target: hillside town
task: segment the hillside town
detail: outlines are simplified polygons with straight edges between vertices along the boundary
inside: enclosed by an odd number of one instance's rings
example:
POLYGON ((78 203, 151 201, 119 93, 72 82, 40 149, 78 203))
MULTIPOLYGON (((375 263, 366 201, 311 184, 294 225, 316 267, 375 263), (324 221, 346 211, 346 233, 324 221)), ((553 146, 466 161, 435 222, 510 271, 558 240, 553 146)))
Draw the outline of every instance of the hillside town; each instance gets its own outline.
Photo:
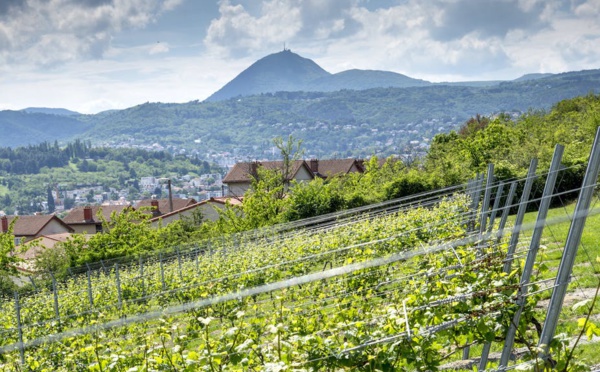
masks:
MULTIPOLYGON (((340 135, 353 137, 354 141, 344 144, 343 151, 335 151, 333 146, 327 149, 307 147, 308 157, 321 157, 326 153, 339 158, 369 155, 373 154, 383 157, 394 155, 405 157, 421 157, 425 155, 432 137, 439 133, 443 133, 457 128, 464 120, 457 117, 445 117, 443 118, 431 118, 413 122, 401 123, 390 128, 379 127, 373 124, 365 123, 332 124, 323 121, 283 123, 279 122, 269 125, 269 130, 280 132, 285 132, 297 138, 303 138, 307 135, 333 139, 340 135)), ((201 151, 193 146, 180 146, 159 142, 149 143, 132 137, 116 141, 101 142, 102 146, 114 148, 137 148, 150 151, 166 151, 174 155, 184 155, 198 158, 228 168, 238 162, 256 159, 263 159, 274 160, 278 154, 272 146, 266 146, 262 148, 240 144, 230 145, 221 144, 217 147, 211 147, 205 148, 201 151)), ((204 144, 202 138, 196 138, 194 145, 204 144)), ((256 128, 265 129, 266 125, 258 122, 256 128)))
MULTIPOLYGON (((285 174, 286 182, 290 184, 294 182, 308 182, 316 178, 327 179, 353 173, 362 173, 365 169, 364 159, 334 159, 321 160, 313 159, 292 161, 287 171, 283 161, 256 161, 235 163, 224 177, 219 174, 205 174, 198 177, 186 176, 172 179, 149 177, 141 177, 138 183, 143 199, 131 200, 127 189, 119 190, 111 188, 105 190, 100 186, 92 186, 62 191, 57 188, 54 200, 55 209, 51 214, 48 209, 48 202, 41 203, 44 210, 34 215, 18 215, 8 216, 0 210, 0 233, 7 232, 10 224, 14 221, 14 234, 16 246, 35 241, 29 249, 18 254, 24 261, 19 266, 19 270, 30 272, 36 269, 32 263, 43 247, 52 248, 56 243, 66 241, 73 234, 95 234, 104 232, 106 222, 110 223, 113 213, 119 214, 127 210, 139 210, 149 214, 149 221, 152 226, 163 226, 175 220, 189 218, 199 214, 205 220, 213 221, 219 218, 219 211, 230 205, 234 206, 243 203, 243 195, 251 186, 252 181, 260 176, 257 171, 261 168, 285 174)), ((385 158, 379 164, 385 163, 385 158)))

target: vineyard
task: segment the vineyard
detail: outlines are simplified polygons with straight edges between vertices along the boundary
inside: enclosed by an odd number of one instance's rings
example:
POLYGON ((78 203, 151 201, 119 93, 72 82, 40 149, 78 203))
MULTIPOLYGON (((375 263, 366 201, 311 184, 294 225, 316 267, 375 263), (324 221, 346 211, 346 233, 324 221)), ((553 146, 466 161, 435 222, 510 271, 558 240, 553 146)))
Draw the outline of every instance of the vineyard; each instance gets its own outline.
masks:
MULTIPOLYGON (((537 174, 534 160, 527 177, 507 183, 496 182, 492 170, 467 184, 324 217, 233 235, 146 256, 103 262, 74 270, 66 279, 44 274, 31 279, 35 289, 30 293, 19 293, 0 302, 0 365, 4 370, 61 371, 93 370, 98 371, 239 371, 436 370, 466 359, 465 369, 533 369, 536 365, 584 369, 578 361, 569 360, 568 346, 582 327, 591 335, 599 332, 591 322, 583 322, 573 330, 564 319, 551 323, 556 308, 560 316, 563 299, 555 296, 573 280, 572 267, 562 261, 558 272, 545 265, 545 256, 575 257, 568 247, 581 244, 571 231, 563 248, 542 240, 542 230, 563 222, 546 218, 551 201, 561 197, 553 192, 561 174, 559 146, 549 172, 537 174), (535 177, 547 178, 542 197, 530 199, 532 184, 535 177), (527 208, 538 210, 535 224, 522 223, 527 208)), ((599 167, 592 158, 583 184, 580 199, 573 214, 572 231, 582 228, 589 211, 599 167)), ((588 300, 575 308, 584 316, 593 302, 588 300)))

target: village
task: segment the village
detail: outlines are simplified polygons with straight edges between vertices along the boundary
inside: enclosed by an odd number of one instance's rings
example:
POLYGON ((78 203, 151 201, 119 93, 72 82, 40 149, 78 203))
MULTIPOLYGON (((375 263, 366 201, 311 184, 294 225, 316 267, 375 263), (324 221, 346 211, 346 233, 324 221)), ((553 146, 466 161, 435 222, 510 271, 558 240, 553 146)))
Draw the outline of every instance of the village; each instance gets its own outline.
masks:
MULTIPOLYGON (((351 173, 362 173, 365 169, 365 161, 361 159, 332 159, 326 160, 310 159, 294 161, 287 165, 282 161, 263 161, 241 162, 234 164, 224 178, 219 174, 206 174, 198 177, 184 176, 178 179, 171 179, 151 177, 140 177, 139 188, 145 198, 137 200, 128 200, 129 195, 127 190, 110 189, 106 191, 100 186, 93 186, 56 193, 54 213, 39 213, 32 215, 10 216, 0 213, 0 234, 9 231, 9 227, 14 221, 13 232, 16 247, 27 245, 26 249, 17 249, 17 255, 23 260, 16 268, 25 273, 36 272, 34 262, 38 254, 45 249, 53 248, 57 243, 66 241, 74 234, 92 235, 104 232, 105 223, 110 223, 113 213, 119 214, 128 209, 139 210, 148 214, 149 222, 153 227, 164 226, 173 221, 200 215, 203 220, 213 221, 219 218, 219 210, 223 210, 227 205, 238 206, 243 203, 243 195, 251 186, 253 179, 258 177, 258 168, 278 171, 285 175, 287 184, 295 182, 307 182, 316 178, 327 179, 333 177, 338 177, 351 173), (63 200, 73 200, 73 206, 67 209, 63 200), (172 186, 176 183, 181 186, 172 186)), ((47 201, 42 205, 47 212, 47 201)), ((382 158, 380 165, 386 160, 382 158)))

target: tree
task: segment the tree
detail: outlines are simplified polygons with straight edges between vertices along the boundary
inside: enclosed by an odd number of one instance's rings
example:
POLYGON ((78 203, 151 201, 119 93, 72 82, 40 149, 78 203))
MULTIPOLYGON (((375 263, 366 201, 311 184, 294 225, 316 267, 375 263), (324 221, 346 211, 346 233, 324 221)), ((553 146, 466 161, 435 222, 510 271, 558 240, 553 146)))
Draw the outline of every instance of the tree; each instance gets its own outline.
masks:
MULTIPOLYGON (((58 244, 52 248, 39 247, 42 248, 35 258, 35 265, 36 269, 53 274, 60 277, 66 275, 70 260, 64 247, 58 244)), ((36 247, 35 243, 30 247, 36 247)))
POLYGON ((279 149, 282 161, 281 176, 281 182, 284 187, 281 193, 280 197, 283 197, 283 194, 289 187, 290 180, 292 175, 291 173, 293 168, 294 162, 301 159, 304 153, 304 149, 301 149, 302 141, 294 139, 292 135, 289 135, 286 142, 280 137, 273 138, 273 144, 279 149))
POLYGON ((11 206, 12 202, 12 201, 9 194, 7 194, 9 193, 5 194, 3 204, 8 207, 9 206, 11 206))
POLYGON ((90 203, 94 202, 94 196, 95 194, 93 189, 90 189, 88 193, 86 195, 86 200, 90 203))
POLYGON ((89 169, 89 165, 87 160, 85 158, 78 166, 79 171, 83 172, 87 172, 89 169))
POLYGON ((75 199, 71 198, 65 198, 63 201, 64 209, 67 210, 73 208, 73 207, 75 204, 75 199))
POLYGON ((48 211, 49 213, 53 213, 55 210, 55 201, 53 196, 51 187, 49 186, 47 190, 47 199, 48 211))
POLYGON ((15 254, 15 248, 14 225, 17 219, 15 218, 10 222, 7 232, 0 232, 0 293, 10 293, 14 288, 14 284, 9 276, 16 274, 16 269, 15 264, 22 260, 15 254))
POLYGON ((320 178, 316 178, 308 183, 297 183, 292 188, 287 203, 284 216, 286 221, 291 221, 320 215, 337 211, 343 209, 344 205, 344 199, 341 193, 340 181, 336 179, 326 183, 320 178))
POLYGON ((285 185, 282 181, 281 173, 279 171, 266 169, 260 167, 257 171, 258 176, 252 181, 251 187, 244 195, 244 201, 242 206, 243 212, 243 230, 251 229, 274 224, 280 222, 280 215, 284 208, 286 202, 283 196, 285 192, 285 185))
POLYGON ((137 255, 163 248, 167 245, 176 245, 181 242, 176 239, 161 242, 158 238, 159 231, 152 227, 149 221, 151 215, 142 210, 128 208, 119 213, 113 212, 108 220, 99 212, 98 217, 102 222, 103 233, 93 235, 87 239, 82 234, 74 234, 72 238, 62 244, 70 259, 70 265, 77 266, 90 262, 125 256, 137 255))

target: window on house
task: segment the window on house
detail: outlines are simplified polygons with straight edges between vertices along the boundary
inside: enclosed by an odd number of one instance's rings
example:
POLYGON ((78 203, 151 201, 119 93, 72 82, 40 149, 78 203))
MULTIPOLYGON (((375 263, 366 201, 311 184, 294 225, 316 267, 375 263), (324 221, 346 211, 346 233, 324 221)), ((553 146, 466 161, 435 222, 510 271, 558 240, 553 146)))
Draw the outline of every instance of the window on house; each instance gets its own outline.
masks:
POLYGON ((96 233, 102 233, 103 231, 102 226, 101 224, 97 224, 96 227, 96 233))

